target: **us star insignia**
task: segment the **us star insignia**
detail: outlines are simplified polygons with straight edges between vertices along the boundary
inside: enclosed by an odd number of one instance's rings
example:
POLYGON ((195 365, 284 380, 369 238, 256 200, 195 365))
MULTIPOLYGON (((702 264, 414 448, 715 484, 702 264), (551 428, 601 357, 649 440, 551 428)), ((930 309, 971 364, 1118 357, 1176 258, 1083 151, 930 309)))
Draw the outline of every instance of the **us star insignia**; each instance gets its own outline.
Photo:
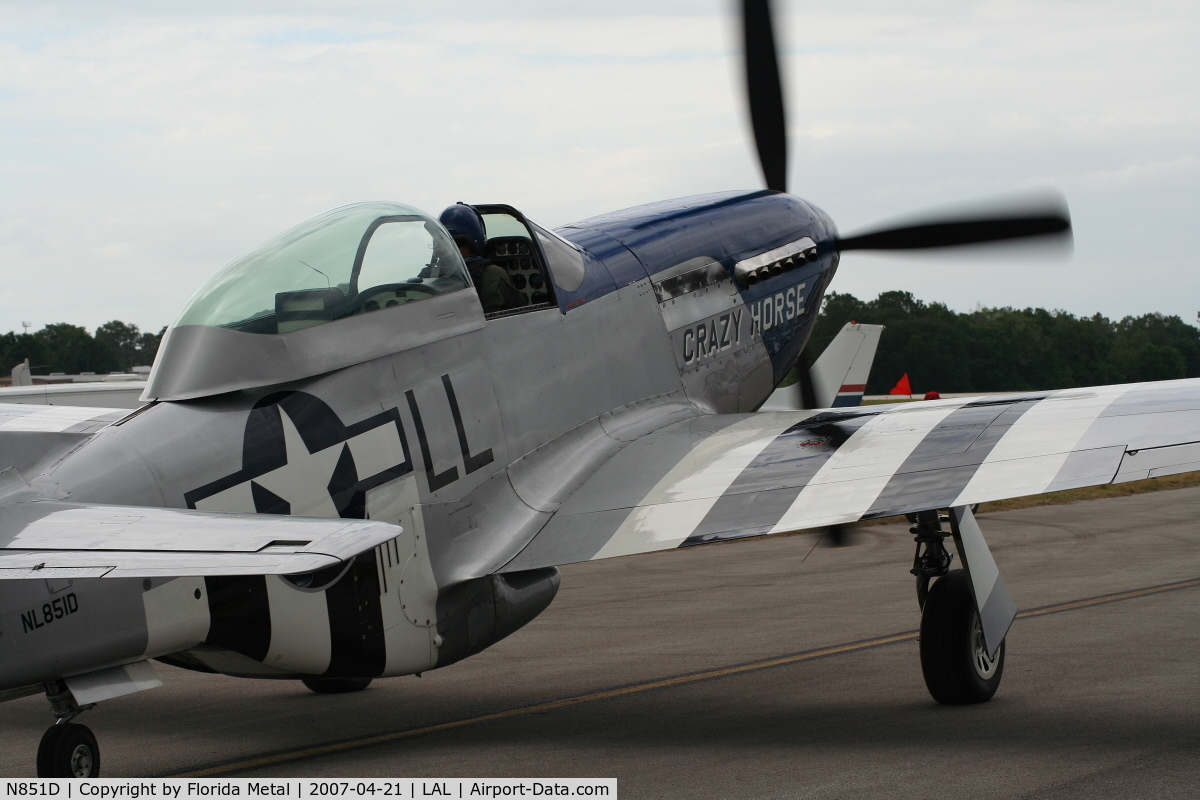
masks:
POLYGON ((282 392, 262 398, 248 414, 243 443, 243 464, 240 470, 184 494, 187 507, 206 511, 249 512, 323 517, 366 518, 366 491, 412 472, 412 461, 398 409, 393 408, 349 426, 344 424, 328 405, 313 395, 302 392, 282 392))

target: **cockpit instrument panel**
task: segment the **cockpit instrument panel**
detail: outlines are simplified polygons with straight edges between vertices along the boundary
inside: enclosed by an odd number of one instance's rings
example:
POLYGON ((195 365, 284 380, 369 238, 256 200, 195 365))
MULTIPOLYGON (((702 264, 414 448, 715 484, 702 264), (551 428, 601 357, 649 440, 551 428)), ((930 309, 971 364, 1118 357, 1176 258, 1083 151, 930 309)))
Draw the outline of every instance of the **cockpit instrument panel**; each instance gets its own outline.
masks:
POLYGON ((529 305, 538 305, 550 303, 550 296, 547 290, 544 269, 540 262, 539 256, 529 239, 508 236, 488 240, 489 259, 506 269, 512 279, 514 287, 523 293, 529 305))

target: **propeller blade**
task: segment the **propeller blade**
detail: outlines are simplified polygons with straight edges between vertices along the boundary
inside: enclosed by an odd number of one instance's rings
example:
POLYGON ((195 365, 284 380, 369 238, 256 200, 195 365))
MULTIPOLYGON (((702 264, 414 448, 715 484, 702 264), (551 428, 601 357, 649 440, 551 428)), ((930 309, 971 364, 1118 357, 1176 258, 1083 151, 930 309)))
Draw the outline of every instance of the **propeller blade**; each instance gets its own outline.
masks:
POLYGON ((824 529, 823 536, 830 547, 844 547, 853 544, 853 534, 849 525, 832 525, 824 529))
POLYGON ((816 396, 814 383, 812 377, 811 368, 806 368, 802 362, 797 364, 798 381, 799 391, 800 407, 804 409, 814 409, 818 407, 816 396))
POLYGON ((1070 218, 1065 206, 1061 209, 972 218, 935 220, 922 224, 902 226, 835 240, 835 248, 840 251, 853 250, 903 250, 960 246, 1036 237, 1070 238, 1071 227, 1070 218))
POLYGON ((742 0, 743 44, 747 95, 751 121, 761 168, 768 188, 775 191, 786 192, 787 157, 786 115, 774 36, 770 0, 742 0))

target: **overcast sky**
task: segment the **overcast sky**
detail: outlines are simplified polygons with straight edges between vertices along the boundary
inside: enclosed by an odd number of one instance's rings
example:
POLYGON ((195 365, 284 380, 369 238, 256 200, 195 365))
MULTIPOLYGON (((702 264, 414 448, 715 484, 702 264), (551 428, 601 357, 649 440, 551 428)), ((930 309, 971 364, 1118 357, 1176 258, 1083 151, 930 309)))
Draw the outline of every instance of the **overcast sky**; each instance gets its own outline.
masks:
MULTIPOLYGON (((713 0, 426 2, 211 1, 0 2, 0 331, 65 321, 92 327, 114 318, 155 329, 170 322, 192 291, 219 266, 259 240, 327 208, 359 200, 396 199, 435 213, 453 201, 509 203, 551 226, 639 203, 716 190, 760 187, 744 117, 730 4, 713 0)), ((1200 47, 1200 4, 1183 1, 836 2, 780 2, 792 153, 791 190, 829 211, 844 233, 919 210, 1053 186, 1065 193, 1075 220, 1075 254, 1069 261, 990 256, 972 261, 847 254, 832 289, 865 297, 900 288, 964 311, 980 305, 1040 306, 1115 317, 1161 310, 1194 323, 1200 306, 1200 47)))

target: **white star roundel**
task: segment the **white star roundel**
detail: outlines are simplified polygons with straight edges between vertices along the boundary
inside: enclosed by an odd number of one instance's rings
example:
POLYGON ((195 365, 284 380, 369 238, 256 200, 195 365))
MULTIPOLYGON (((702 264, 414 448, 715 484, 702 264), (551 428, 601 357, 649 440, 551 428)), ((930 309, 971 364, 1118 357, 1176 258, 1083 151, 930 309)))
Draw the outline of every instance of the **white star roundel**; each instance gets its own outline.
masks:
POLYGON ((187 507, 205 511, 250 512, 325 517, 366 518, 366 491, 412 472, 412 462, 398 410, 393 408, 347 427, 323 401, 305 392, 282 392, 262 398, 249 413, 243 440, 243 469, 184 494, 187 507))

